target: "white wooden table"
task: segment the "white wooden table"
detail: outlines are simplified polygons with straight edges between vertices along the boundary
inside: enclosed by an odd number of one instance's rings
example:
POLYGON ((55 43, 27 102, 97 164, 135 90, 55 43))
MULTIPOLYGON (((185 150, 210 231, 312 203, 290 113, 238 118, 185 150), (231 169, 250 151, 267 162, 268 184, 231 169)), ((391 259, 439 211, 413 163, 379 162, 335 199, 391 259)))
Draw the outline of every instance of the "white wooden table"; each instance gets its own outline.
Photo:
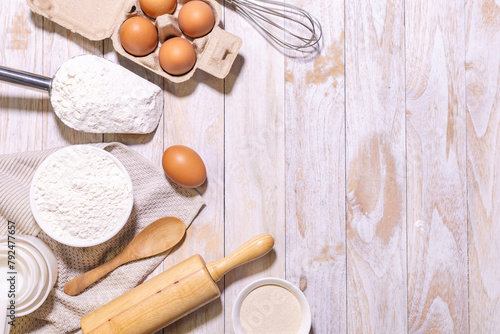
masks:
POLYGON ((326 0, 314 1, 290 0, 312 12, 322 22, 324 35, 321 55, 313 60, 295 59, 269 45, 246 21, 228 8, 224 12, 226 30, 243 38, 241 53, 225 81, 199 72, 190 81, 174 85, 116 55, 109 40, 94 43, 30 12, 24 0, 8 0, 0 6, 0 64, 51 76, 66 59, 85 53, 104 55, 165 88, 166 107, 158 130, 150 135, 97 135, 74 132, 55 118, 46 96, 0 83, 0 153, 28 151, 80 143, 122 141, 159 166, 164 149, 173 144, 186 144, 201 154, 208 169, 208 184, 200 189, 207 204, 188 232, 186 241, 158 270, 169 267, 197 252, 209 261, 221 258, 254 234, 267 232, 277 239, 273 255, 229 273, 220 285, 224 290, 222 298, 165 329, 165 333, 232 333, 231 312, 234 299, 244 285, 263 276, 283 277, 302 288, 311 305, 314 333, 452 333, 498 333, 500 326, 500 44, 500 4, 498 0, 437 1, 398 0, 350 1, 326 0))

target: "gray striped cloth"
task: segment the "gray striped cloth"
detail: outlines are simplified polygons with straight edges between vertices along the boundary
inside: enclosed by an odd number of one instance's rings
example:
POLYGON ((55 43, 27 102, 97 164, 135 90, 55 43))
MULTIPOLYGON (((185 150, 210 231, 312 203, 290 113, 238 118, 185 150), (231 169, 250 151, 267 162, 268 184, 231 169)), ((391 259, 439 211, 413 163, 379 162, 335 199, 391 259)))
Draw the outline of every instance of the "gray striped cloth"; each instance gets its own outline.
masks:
POLYGON ((68 296, 63 291, 65 283, 71 279, 103 263, 117 255, 130 241, 141 230, 156 219, 167 216, 174 216, 182 219, 188 227, 203 205, 203 200, 195 190, 180 187, 168 181, 164 172, 139 155, 120 143, 101 143, 93 145, 108 151, 121 161, 132 179, 134 196, 134 206, 131 216, 123 229, 112 239, 100 245, 84 248, 75 248, 61 244, 47 236, 37 225, 32 215, 29 200, 29 187, 35 171, 44 159, 57 149, 0 156, 0 236, 7 235, 7 221, 15 221, 16 233, 36 236, 48 244, 58 259, 58 279, 46 302, 36 311, 23 317, 17 318, 15 327, 11 327, 11 333, 71 333, 79 330, 81 317, 138 285, 163 261, 167 252, 151 258, 134 262, 121 266, 77 296, 68 296))

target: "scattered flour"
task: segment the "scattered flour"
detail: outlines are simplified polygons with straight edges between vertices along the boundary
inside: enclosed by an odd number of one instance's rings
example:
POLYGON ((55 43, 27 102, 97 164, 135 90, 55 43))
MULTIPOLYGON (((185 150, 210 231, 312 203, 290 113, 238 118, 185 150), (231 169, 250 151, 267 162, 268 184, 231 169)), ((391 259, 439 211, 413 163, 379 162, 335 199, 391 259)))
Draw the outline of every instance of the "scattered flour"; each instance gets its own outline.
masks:
POLYGON ((51 155, 44 161, 35 175, 33 182, 33 198, 39 215, 54 233, 65 240, 78 243, 97 240, 109 235, 123 221, 123 216, 127 214, 132 200, 132 191, 126 175, 115 162, 100 149, 83 145, 65 147, 51 155))
POLYGON ((157 86, 126 69, 103 58, 92 55, 84 55, 75 57, 65 62, 56 73, 52 83, 51 92, 51 103, 56 114, 66 125, 80 131, 95 133, 150 133, 156 128, 163 110, 163 99, 162 90, 157 86))
POLYGON ((302 319, 302 313, 300 304, 296 297, 288 290, 278 285, 263 285, 251 291, 242 302, 240 312, 240 319, 243 330, 245 334, 297 334, 300 328, 302 319))

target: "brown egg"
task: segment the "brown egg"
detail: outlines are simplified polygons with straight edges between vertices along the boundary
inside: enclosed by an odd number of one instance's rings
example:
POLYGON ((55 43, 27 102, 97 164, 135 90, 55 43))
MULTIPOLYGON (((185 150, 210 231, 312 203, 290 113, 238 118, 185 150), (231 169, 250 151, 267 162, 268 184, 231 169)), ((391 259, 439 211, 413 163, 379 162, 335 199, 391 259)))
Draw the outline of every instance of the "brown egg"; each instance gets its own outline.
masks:
POLYGON ((159 53, 159 61, 162 68, 168 73, 172 75, 183 75, 191 70, 196 62, 196 53, 192 44, 188 41, 179 37, 175 37, 167 40, 161 46, 159 53))
POLYGON ((179 12, 178 19, 179 27, 185 35, 194 38, 203 36, 209 33, 212 29, 215 23, 215 17, 212 8, 205 2, 197 0, 192 0, 183 5, 179 12))
POLYGON ((164 153, 162 160, 162 165, 166 174, 171 180, 180 185, 185 187, 192 188, 198 187, 204 183, 206 179, 206 168, 204 163, 200 156, 192 149, 186 146, 180 145, 175 145, 168 148, 164 153))
POLYGON ((140 6, 144 13, 153 18, 166 14, 172 14, 175 10, 177 4, 177 0, 140 0, 140 6))
POLYGON ((158 35, 155 27, 151 21, 143 17, 136 16, 128 19, 123 23, 120 29, 120 40, 123 47, 127 52, 135 56, 144 56, 154 51, 158 42, 158 35))

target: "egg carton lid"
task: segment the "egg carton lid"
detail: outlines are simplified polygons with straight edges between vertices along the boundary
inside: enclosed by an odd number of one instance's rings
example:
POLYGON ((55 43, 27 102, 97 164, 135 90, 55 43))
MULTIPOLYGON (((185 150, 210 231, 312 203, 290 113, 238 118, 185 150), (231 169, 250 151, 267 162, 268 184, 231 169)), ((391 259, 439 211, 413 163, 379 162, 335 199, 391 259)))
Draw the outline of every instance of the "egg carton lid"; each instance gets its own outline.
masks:
POLYGON ((121 23, 120 20, 123 20, 123 8, 130 8, 131 12, 135 11, 136 0, 34 0, 26 0, 28 5, 32 11, 49 19, 72 31, 80 34, 90 40, 96 41, 110 37, 117 25, 121 23))

